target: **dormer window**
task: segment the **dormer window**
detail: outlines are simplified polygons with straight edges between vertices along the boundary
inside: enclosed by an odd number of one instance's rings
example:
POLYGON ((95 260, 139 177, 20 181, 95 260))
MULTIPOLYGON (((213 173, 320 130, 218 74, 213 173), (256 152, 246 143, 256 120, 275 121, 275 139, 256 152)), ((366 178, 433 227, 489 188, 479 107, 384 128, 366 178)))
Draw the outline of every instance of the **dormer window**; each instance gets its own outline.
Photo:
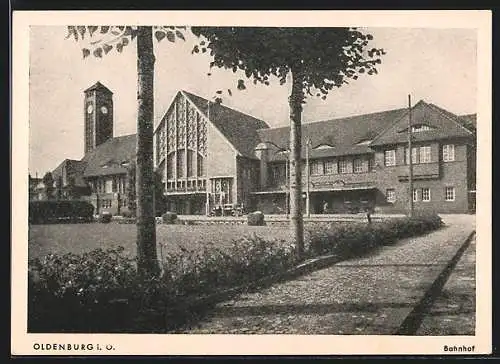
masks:
POLYGON ((366 139, 362 140, 355 144, 358 145, 367 145, 371 143, 372 141, 372 139, 366 139))
POLYGON ((317 146, 312 149, 318 150, 325 149, 331 149, 335 148, 334 146, 327 144, 321 144, 317 146))
MULTIPOLYGON (((436 129, 434 126, 432 126, 425 124, 414 124, 416 125, 412 125, 411 130, 412 133, 417 133, 421 132, 430 131, 436 129)), ((408 128, 406 128, 404 129, 399 131, 399 133, 404 133, 408 132, 408 128)))
POLYGON ((417 132, 430 131, 432 128, 430 126, 423 124, 419 125, 416 125, 412 126, 412 132, 417 132))

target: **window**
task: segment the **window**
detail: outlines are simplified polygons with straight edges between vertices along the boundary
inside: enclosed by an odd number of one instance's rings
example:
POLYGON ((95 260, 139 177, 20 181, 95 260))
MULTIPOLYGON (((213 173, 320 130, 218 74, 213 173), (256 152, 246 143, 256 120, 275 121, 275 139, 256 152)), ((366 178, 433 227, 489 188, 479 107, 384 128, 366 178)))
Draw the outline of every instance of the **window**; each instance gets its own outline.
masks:
POLYGON ((166 164, 167 172, 167 178, 169 179, 173 179, 174 175, 174 163, 176 163, 175 157, 176 159, 176 154, 174 153, 170 153, 167 158, 167 166, 166 164))
MULTIPOLYGON (((412 147, 412 164, 418 164, 418 147, 412 147)), ((405 162, 408 166, 409 162, 409 159, 408 148, 405 148, 405 162)))
POLYGON ((395 150, 386 150, 384 153, 384 162, 385 166, 395 166, 396 164, 396 155, 395 150))
POLYGON ((197 156, 197 172, 198 176, 205 176, 206 174, 205 161, 203 157, 199 154, 197 156))
POLYGON ((111 208, 112 206, 112 200, 108 199, 103 199, 101 202, 101 207, 104 208, 111 208))
POLYGON ((335 160, 325 160, 324 163, 324 173, 327 174, 332 174, 336 173, 336 165, 335 160))
POLYGON ((418 191, 417 189, 413 189, 413 200, 414 202, 418 201, 418 191))
POLYGON ((191 150, 187 150, 187 175, 188 177, 192 177, 194 176, 195 168, 195 164, 194 166, 195 161, 194 156, 195 158, 194 152, 191 150))
POLYGON ((386 189, 386 201, 389 203, 394 203, 396 200, 396 196, 395 189, 390 188, 392 189, 386 189))
POLYGON ((453 143, 448 145, 443 145, 443 161, 446 162, 454 161, 455 159, 455 152, 453 143))
POLYGON ((105 188, 104 193, 111 193, 114 191, 112 190, 113 184, 113 180, 111 179, 109 179, 105 181, 105 188))
POLYGON ((315 160, 316 161, 312 161, 310 165, 310 169, 311 175, 320 175, 324 173, 323 168, 323 163, 324 162, 315 160))
POLYGON ((278 184, 283 182, 286 180, 285 171, 286 166, 283 164, 284 165, 276 164, 278 165, 273 165, 271 168, 271 175, 272 183, 274 184, 278 184))
POLYGON ((375 167, 375 162, 373 158, 370 158, 368 161, 368 170, 371 171, 369 172, 374 171, 375 167))
MULTIPOLYGON (((426 163, 430 163, 431 161, 431 147, 429 146, 423 146, 419 147, 412 147, 412 164, 426 163)), ((408 148, 405 148, 405 164, 409 164, 408 148)))
POLYGON ((113 177, 112 182, 112 192, 117 192, 118 190, 117 177, 113 177))
POLYGON ((423 188, 421 189, 422 197, 422 201, 423 201, 427 202, 431 200, 430 188, 423 188))
POLYGON ((420 146, 419 161, 421 163, 430 163, 431 161, 431 147, 429 146, 422 146, 421 148, 420 146))
POLYGON ((176 153, 177 155, 177 176, 180 177, 184 177, 186 176, 185 161, 185 152, 184 150, 180 150, 176 153))
POLYGON ((346 160, 340 160, 338 163, 338 172, 342 174, 349 173, 348 170, 348 161, 346 160))
POLYGON ((453 187, 445 187, 445 201, 454 201, 455 199, 455 188, 453 187))
POLYGON ((353 162, 353 169, 354 173, 361 173, 366 172, 364 160, 362 159, 354 159, 353 162))

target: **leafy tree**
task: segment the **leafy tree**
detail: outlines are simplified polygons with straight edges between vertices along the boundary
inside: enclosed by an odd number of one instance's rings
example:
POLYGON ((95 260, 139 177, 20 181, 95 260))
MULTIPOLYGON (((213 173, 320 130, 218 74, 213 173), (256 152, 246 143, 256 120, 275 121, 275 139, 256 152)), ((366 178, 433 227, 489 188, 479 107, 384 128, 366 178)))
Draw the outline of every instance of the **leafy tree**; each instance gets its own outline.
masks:
POLYGON ((155 59, 153 45, 154 39, 159 42, 166 38, 170 42, 180 39, 184 40, 184 36, 181 30, 186 27, 152 26, 68 26, 67 38, 73 38, 77 41, 82 40, 87 36, 89 40, 88 46, 82 47, 83 59, 91 55, 100 58, 107 54, 114 49, 121 53, 125 47, 136 41, 138 84, 137 98, 138 102, 136 166, 137 222, 137 264, 139 273, 145 276, 153 276, 160 272, 157 256, 154 202, 153 175, 153 159, 154 77, 154 67, 155 59))
POLYGON ((44 185, 46 197, 47 199, 51 199, 53 198, 54 188, 54 180, 53 176, 51 172, 47 172, 42 179, 42 181, 44 185))
MULTIPOLYGON (((350 79, 355 80, 359 74, 365 73, 371 75, 377 73, 376 64, 381 63, 380 56, 384 54, 384 49, 369 48, 369 43, 374 37, 370 34, 366 34, 355 28, 295 28, 235 27, 192 27, 191 31, 201 39, 194 48, 192 53, 204 53, 208 51, 214 57, 209 66, 230 69, 234 72, 243 71, 246 77, 256 83, 270 84, 270 78, 277 78, 281 84, 285 84, 288 76, 291 86, 291 92, 289 97, 290 117, 290 145, 285 147, 290 149, 290 198, 291 226, 297 243, 297 259, 303 259, 304 246, 303 233, 301 167, 301 120, 302 108, 307 96, 316 96, 324 99, 334 87, 340 87, 350 79)), ((244 80, 240 79, 237 85, 238 90, 245 89, 244 80)))

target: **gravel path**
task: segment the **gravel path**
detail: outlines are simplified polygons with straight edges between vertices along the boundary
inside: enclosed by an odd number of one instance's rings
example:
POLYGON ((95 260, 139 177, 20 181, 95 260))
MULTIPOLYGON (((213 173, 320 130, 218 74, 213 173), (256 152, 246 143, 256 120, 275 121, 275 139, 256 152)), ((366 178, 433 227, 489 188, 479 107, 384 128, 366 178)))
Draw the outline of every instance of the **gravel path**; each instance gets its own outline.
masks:
POLYGON ((384 247, 371 256, 348 261, 314 272, 291 281, 276 284, 259 292, 241 294, 232 300, 219 303, 204 320, 195 326, 176 331, 176 333, 205 334, 350 334, 364 335, 383 334, 393 334, 459 248, 474 227, 473 216, 467 220, 456 223, 451 222, 446 228, 424 236, 403 240, 392 246, 384 247))

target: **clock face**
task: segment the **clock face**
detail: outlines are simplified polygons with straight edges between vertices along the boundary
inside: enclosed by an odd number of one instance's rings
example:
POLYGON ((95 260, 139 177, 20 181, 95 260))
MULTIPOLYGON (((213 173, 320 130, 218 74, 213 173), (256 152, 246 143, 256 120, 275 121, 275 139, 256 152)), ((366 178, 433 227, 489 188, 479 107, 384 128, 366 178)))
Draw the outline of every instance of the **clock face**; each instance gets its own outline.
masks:
POLYGON ((90 103, 87 107, 87 113, 89 113, 89 114, 93 112, 93 105, 91 104, 90 103))
POLYGON ((106 106, 102 106, 101 109, 100 109, 103 114, 107 114, 108 112, 108 110, 106 106))

